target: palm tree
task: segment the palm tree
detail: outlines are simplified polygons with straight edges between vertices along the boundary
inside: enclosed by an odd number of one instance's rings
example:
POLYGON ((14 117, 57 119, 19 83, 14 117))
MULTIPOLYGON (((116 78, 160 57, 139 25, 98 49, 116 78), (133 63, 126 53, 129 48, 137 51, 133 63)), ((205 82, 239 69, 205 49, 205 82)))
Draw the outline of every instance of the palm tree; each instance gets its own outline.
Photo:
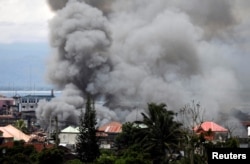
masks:
POLYGON ((160 104, 158 105, 154 103, 150 103, 152 104, 148 104, 148 114, 142 113, 143 119, 142 121, 139 121, 139 123, 146 125, 146 128, 142 128, 138 131, 137 136, 137 140, 140 141, 141 146, 142 146, 144 151, 150 153, 153 160, 153 163, 162 163, 162 162, 166 163, 173 151, 178 149, 178 146, 183 136, 181 129, 182 124, 175 121, 174 120, 175 113, 166 109, 166 105, 164 104, 160 104))
POLYGON ((24 121, 24 120, 21 119, 16 121, 15 122, 14 126, 21 131, 25 133, 28 133, 28 130, 24 121))

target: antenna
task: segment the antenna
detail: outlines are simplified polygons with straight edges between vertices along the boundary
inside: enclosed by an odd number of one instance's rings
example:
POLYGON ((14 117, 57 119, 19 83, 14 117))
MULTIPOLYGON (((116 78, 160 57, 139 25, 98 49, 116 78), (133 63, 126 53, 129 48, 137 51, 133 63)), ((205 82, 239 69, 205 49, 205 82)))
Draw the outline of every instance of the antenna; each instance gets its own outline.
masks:
POLYGON ((136 122, 138 118, 138 106, 135 106, 136 110, 136 122))
POLYGON ((31 65, 29 65, 29 87, 28 87, 32 92, 32 88, 31 77, 31 65))

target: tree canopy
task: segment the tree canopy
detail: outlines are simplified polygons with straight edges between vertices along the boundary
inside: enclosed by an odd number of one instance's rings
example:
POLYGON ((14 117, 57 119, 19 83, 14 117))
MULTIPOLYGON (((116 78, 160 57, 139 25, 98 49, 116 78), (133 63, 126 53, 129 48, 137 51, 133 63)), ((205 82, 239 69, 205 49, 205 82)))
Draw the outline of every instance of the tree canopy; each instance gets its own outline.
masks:
POLYGON ((98 142, 98 139, 96 135, 96 123, 97 125, 96 119, 96 115, 94 107, 94 102, 92 102, 90 96, 87 97, 85 112, 84 114, 81 110, 80 119, 79 133, 77 136, 76 150, 79 158, 82 162, 93 162, 100 154, 98 142))
POLYGON ((169 159, 169 156, 179 148, 179 144, 183 137, 182 129, 181 128, 182 124, 174 120, 175 113, 167 109, 165 104, 161 104, 149 103, 148 106, 148 112, 142 113, 143 118, 141 121, 137 121, 133 123, 128 123, 124 124, 122 134, 118 135, 117 139, 117 143, 118 149, 124 149, 126 148, 134 150, 139 149, 137 150, 143 151, 145 156, 149 154, 151 159, 153 159, 154 163, 160 163, 169 159))

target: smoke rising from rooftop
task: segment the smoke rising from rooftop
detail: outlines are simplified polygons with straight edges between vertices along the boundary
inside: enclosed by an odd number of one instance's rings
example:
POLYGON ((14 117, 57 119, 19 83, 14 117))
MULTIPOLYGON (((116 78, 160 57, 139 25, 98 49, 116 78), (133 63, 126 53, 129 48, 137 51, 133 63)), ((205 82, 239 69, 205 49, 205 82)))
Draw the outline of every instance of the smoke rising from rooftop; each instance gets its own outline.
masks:
POLYGON ((136 119, 137 112, 143 110, 149 102, 166 103, 171 110, 178 110, 192 100, 197 100, 207 109, 208 119, 216 119, 220 110, 226 111, 242 103, 242 88, 249 88, 246 77, 242 78, 241 73, 246 74, 241 67, 248 58, 245 54, 249 54, 249 50, 241 40, 250 40, 241 33, 250 34, 246 29, 249 22, 246 18, 246 6, 239 1, 232 1, 224 0, 220 1, 212 0, 208 2, 201 2, 194 0, 188 2, 184 0, 170 1, 161 0, 151 1, 143 0, 125 1, 121 0, 87 1, 70 0, 57 4, 52 1, 48 1, 57 14, 50 22, 52 54, 49 60, 48 73, 48 80, 57 87, 66 92, 71 89, 78 92, 72 100, 72 95, 58 98, 49 103, 41 104, 37 113, 37 117, 45 117, 49 114, 61 115, 62 120, 77 116, 78 111, 84 106, 84 95, 89 92, 97 99, 103 98, 105 104, 96 106, 98 120, 101 124, 112 120, 129 121, 136 119), (59 108, 61 102, 66 107, 59 108))

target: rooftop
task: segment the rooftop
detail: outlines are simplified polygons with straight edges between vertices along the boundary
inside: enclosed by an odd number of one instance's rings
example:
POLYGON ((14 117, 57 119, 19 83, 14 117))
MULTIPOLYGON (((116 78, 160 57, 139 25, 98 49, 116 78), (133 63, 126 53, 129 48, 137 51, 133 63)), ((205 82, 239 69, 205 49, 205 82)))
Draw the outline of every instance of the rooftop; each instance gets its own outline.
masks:
POLYGON ((100 129, 97 130, 110 133, 118 133, 122 132, 122 124, 118 122, 113 121, 115 122, 111 122, 104 125, 98 128, 100 129))
POLYGON ((195 131, 197 131, 201 129, 205 131, 209 131, 210 130, 214 132, 228 132, 228 129, 225 128, 219 125, 214 122, 212 122, 206 121, 208 122, 204 122, 194 128, 195 131))

